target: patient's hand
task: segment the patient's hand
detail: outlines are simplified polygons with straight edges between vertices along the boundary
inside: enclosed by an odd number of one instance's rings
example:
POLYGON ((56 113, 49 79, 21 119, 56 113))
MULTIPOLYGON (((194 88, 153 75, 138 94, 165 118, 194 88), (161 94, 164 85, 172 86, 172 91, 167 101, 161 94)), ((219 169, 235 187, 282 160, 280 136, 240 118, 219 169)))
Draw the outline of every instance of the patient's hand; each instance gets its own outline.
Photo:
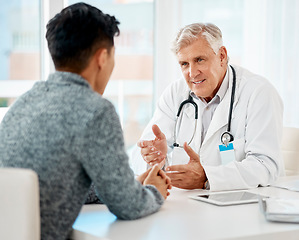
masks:
POLYGON ((170 179, 165 173, 165 172, 160 169, 158 165, 155 165, 153 168, 149 169, 144 173, 137 177, 137 181, 138 180, 144 185, 154 185, 165 199, 169 196, 170 193, 167 191, 170 190, 172 188, 170 179))

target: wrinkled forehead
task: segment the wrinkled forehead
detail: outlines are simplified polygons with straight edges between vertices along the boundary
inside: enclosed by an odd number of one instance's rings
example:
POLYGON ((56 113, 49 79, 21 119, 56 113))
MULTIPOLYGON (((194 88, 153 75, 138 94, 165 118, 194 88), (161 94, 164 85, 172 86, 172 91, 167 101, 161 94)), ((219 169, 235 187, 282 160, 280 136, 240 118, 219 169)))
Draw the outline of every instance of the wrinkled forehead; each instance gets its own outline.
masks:
POLYGON ((202 37, 198 37, 198 38, 186 43, 179 48, 176 55, 178 59, 181 59, 185 57, 196 56, 203 56, 211 54, 215 54, 209 43, 206 39, 202 37))

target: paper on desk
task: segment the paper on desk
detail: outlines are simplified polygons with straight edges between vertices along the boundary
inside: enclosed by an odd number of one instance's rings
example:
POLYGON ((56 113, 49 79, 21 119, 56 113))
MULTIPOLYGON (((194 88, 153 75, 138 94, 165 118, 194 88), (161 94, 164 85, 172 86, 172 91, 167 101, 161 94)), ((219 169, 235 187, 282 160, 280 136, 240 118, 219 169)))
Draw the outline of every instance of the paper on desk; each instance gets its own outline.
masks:
POLYGON ((276 214, 298 214, 299 216, 299 200, 297 199, 282 199, 268 198, 267 200, 266 198, 267 210, 266 208, 267 213, 276 214))
POLYGON ((270 198, 266 198, 261 201, 260 203, 262 204, 262 209, 267 220, 274 221, 299 223, 299 203, 298 199, 286 199, 270 198))

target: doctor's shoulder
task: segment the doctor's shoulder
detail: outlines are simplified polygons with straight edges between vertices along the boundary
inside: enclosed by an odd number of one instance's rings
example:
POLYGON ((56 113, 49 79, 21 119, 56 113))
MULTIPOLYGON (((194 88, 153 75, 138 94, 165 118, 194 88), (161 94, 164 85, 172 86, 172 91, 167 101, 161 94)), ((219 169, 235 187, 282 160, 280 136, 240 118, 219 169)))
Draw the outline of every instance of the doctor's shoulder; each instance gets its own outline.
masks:
POLYGON ((238 67, 237 70, 237 80, 239 77, 239 89, 238 89, 240 94, 251 95, 258 92, 263 92, 266 96, 266 94, 271 92, 271 95, 277 95, 279 98, 279 95, 276 89, 272 83, 267 79, 265 77, 252 72, 251 71, 244 68, 238 67))
POLYGON ((175 99, 179 99, 188 97, 189 92, 189 88, 184 78, 180 78, 170 84, 164 91, 171 95, 171 97, 175 99))

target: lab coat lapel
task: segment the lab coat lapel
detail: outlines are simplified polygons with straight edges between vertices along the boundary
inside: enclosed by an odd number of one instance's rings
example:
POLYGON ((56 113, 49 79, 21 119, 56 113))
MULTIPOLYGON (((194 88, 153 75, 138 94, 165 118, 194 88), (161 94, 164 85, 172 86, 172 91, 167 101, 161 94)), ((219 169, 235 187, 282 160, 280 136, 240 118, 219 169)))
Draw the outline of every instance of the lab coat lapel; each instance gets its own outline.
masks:
POLYGON ((218 106, 215 111, 211 122, 209 127, 205 138, 203 144, 209 140, 217 131, 228 123, 228 118, 230 103, 230 99, 231 91, 228 91, 225 95, 223 99, 218 106))
MULTIPOLYGON (((232 80, 233 82, 232 72, 230 68, 229 67, 229 72, 231 77, 229 79, 229 88, 223 99, 218 106, 215 111, 211 122, 209 127, 205 138, 203 144, 204 144, 219 130, 224 126, 228 125, 228 118, 230 105, 232 88, 232 80)), ((234 119, 234 108, 237 103, 239 98, 238 89, 239 81, 236 75, 236 86, 234 102, 233 104, 232 119, 234 119)))

